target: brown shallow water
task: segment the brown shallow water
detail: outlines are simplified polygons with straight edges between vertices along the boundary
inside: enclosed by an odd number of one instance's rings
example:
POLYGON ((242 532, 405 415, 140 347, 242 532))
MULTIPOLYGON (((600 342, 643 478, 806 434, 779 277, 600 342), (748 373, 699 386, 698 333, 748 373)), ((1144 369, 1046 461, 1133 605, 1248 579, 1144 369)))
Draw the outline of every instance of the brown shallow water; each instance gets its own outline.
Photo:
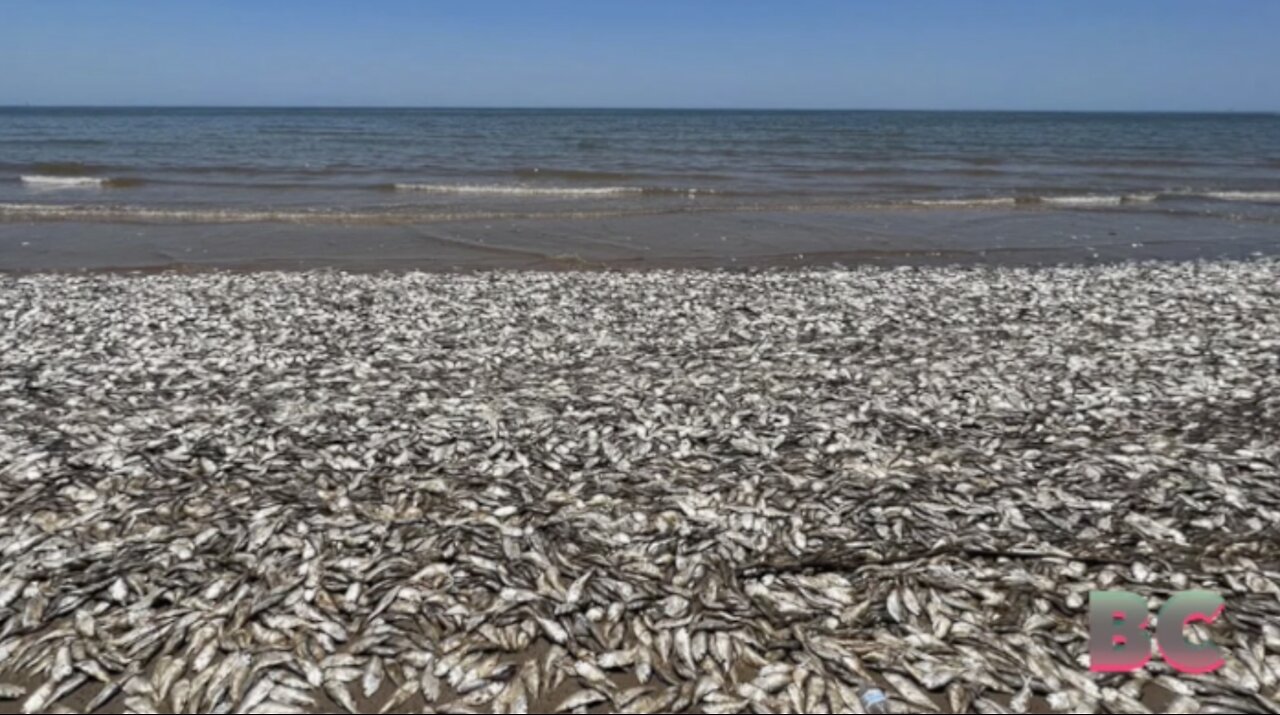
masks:
POLYGON ((577 269, 716 268, 820 266, 866 264, 964 264, 1041 265, 1155 259, 1239 258, 1280 252, 1280 226, 1263 221, 1162 213, 1054 210, 885 210, 842 211, 684 213, 585 219, 549 218, 457 221, 414 225, 81 223, 67 222, 0 223, 0 270, 11 272, 98 270, 297 270, 328 268, 359 271, 396 270, 577 269))

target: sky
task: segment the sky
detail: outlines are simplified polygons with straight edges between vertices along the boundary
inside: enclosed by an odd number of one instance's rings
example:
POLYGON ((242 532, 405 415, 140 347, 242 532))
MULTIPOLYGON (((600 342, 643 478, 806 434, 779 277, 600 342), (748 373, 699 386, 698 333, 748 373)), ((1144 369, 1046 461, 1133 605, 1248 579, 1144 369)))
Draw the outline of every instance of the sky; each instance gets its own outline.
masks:
POLYGON ((510 0, 0 0, 0 105, 152 105, 806 108, 1243 111, 1280 111, 1280 2, 1271 0, 510 0))

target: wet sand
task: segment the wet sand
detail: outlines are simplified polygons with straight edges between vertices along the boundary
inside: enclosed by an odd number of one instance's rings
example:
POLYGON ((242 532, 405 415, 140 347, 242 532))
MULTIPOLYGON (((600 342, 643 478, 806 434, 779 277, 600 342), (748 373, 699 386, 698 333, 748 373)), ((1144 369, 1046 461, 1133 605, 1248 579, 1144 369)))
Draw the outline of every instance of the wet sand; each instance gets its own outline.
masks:
POLYGON ((1155 213, 1114 213, 1105 211, 900 209, 889 211, 762 213, 746 212, 666 214, 583 220, 539 219, 446 222, 416 225, 364 226, 281 224, 0 223, 0 272, 104 270, 300 270, 327 268, 358 271, 403 270, 456 271, 499 269, 610 269, 790 267, 845 265, 929 265, 962 264, 1025 265, 1081 264, 1152 259, 1184 260, 1280 254, 1280 226, 1265 222, 1155 213))

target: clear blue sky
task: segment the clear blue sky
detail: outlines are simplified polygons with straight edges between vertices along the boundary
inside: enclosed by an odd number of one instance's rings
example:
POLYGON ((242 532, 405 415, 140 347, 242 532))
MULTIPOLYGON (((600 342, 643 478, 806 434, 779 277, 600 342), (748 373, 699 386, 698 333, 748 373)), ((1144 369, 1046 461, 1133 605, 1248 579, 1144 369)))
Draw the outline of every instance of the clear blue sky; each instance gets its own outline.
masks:
POLYGON ((1280 0, 484 0, 0 0, 0 104, 534 106, 1079 109, 1084 110, 1280 110, 1280 0))

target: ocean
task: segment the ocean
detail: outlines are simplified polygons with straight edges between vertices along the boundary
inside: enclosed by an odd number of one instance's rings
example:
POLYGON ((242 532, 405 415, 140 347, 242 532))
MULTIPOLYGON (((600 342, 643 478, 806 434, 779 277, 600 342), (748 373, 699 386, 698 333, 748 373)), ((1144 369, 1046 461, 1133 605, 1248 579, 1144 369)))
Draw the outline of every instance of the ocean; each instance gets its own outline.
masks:
POLYGON ((376 265, 380 243, 390 261, 411 255, 416 265, 432 263, 434 241, 440 261, 469 266, 468 247, 485 245, 477 265, 502 265, 505 250, 525 262, 570 257, 590 262, 778 257, 807 253, 823 257, 1028 250, 1048 259, 1083 242, 1095 253, 1123 245, 1195 244, 1198 251, 1267 250, 1280 232, 1280 117, 1272 115, 838 111, 510 110, 426 109, 0 108, 0 268, 120 266, 209 261, 251 264, 258 259, 326 264, 355 253, 376 265))

